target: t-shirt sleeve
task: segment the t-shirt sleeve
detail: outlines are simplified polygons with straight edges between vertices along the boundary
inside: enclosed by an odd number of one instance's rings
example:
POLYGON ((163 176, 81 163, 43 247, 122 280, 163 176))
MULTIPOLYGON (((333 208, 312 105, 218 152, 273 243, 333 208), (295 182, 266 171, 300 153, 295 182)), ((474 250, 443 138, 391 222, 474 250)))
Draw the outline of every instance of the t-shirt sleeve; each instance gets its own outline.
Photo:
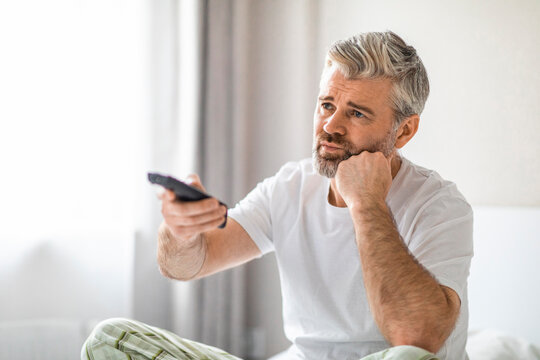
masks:
POLYGON ((466 288, 473 251, 473 214, 472 209, 466 201, 459 197, 443 196, 429 202, 419 213, 408 245, 411 252, 416 258, 436 279, 442 285, 452 288, 462 298, 466 288))
POLYGON ((228 215, 239 223, 249 235, 258 247, 263 255, 274 250, 274 246, 272 240, 271 201, 271 197, 275 176, 266 179, 258 184, 244 199, 237 203, 235 207, 229 211, 228 215))

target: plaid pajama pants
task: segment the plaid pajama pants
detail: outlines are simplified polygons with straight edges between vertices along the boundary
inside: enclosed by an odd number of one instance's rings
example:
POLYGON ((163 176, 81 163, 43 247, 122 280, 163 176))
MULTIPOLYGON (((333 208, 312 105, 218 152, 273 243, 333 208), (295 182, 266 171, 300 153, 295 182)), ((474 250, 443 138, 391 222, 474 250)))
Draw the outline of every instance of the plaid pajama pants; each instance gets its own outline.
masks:
MULTIPOLYGON (((242 360, 239 358, 231 355, 220 349, 193 341, 182 338, 168 331, 154 327, 132 320, 118 318, 104 321, 96 327, 83 346, 81 352, 81 360, 192 360, 196 359, 209 360, 242 360)), ((434 355, 422 349, 411 346, 397 346, 365 357, 359 360, 438 360, 434 355)))

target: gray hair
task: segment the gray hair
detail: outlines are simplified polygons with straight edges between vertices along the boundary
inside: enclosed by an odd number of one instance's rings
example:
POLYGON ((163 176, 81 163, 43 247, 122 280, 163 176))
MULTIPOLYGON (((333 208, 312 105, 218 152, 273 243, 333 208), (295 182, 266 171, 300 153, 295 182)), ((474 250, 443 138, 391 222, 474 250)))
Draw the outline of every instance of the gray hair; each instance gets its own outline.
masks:
POLYGON ((335 42, 328 51, 326 59, 326 67, 336 66, 347 79, 361 78, 389 78, 393 84, 393 88, 390 97, 395 115, 396 127, 407 117, 416 114, 420 115, 423 109, 429 93, 429 83, 426 70, 414 47, 408 45, 397 35, 390 31, 385 32, 372 32, 359 34, 348 39, 335 42))

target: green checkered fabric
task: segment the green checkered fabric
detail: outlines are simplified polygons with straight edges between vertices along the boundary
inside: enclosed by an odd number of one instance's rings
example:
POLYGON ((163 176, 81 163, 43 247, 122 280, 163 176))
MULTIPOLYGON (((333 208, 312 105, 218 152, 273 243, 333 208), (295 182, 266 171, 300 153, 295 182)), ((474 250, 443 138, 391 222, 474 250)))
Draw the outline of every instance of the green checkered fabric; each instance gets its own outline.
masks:
MULTIPOLYGON (((202 360, 242 360, 239 358, 231 355, 220 349, 193 341, 182 338, 168 331, 154 327, 132 320, 118 318, 104 321, 96 327, 83 346, 81 352, 81 360, 191 360, 195 359, 202 360)), ((359 360, 438 360, 434 355, 422 349, 412 346, 396 346, 365 357, 359 360)))
POLYGON ((86 341, 81 350, 81 360, 124 360, 128 359, 135 360, 190 360, 194 359, 215 360, 242 360, 220 349, 182 338, 168 331, 131 320, 123 319, 110 319, 99 324, 86 341))

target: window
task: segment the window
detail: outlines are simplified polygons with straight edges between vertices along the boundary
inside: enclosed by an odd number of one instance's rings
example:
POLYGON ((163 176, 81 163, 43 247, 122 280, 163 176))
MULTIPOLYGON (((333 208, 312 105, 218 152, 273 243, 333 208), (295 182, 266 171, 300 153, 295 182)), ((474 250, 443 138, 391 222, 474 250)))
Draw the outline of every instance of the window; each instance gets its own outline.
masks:
POLYGON ((87 231, 133 231, 134 211, 135 177, 140 175, 144 141, 143 122, 147 112, 147 54, 145 50, 148 34, 143 1, 113 0, 45 1, 32 0, 24 2, 8 1, 0 3, 0 122, 1 185, 0 190, 0 240, 28 241, 67 233, 75 234, 87 231))

